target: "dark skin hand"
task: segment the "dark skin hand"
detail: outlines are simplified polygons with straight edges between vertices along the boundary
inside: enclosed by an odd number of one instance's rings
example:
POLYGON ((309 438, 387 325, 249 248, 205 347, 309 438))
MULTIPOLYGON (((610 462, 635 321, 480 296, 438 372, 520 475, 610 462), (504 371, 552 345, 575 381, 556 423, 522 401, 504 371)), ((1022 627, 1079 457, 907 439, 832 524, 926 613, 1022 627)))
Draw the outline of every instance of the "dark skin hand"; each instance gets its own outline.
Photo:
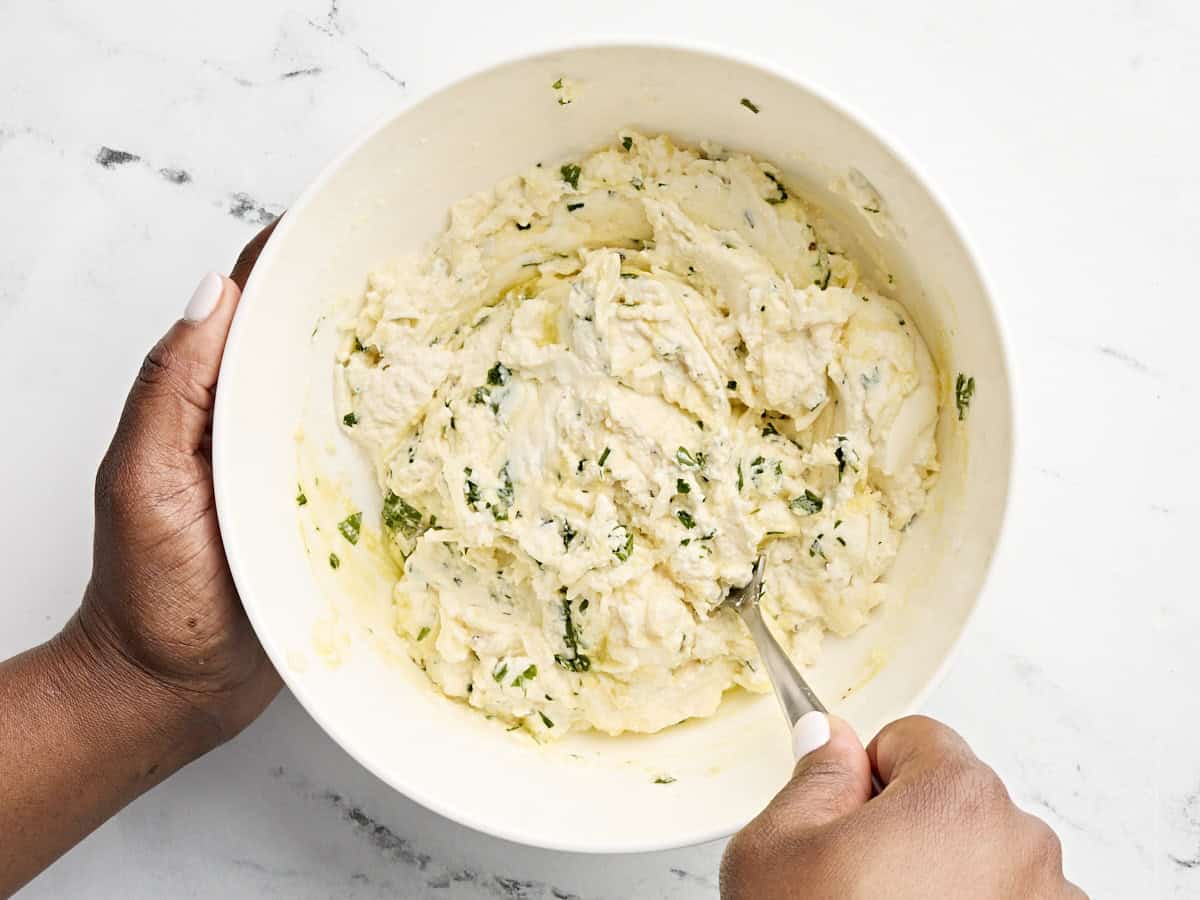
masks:
POLYGON ((79 610, 54 639, 0 664, 0 832, 0 896, 8 896, 127 803, 197 757, 235 736, 260 714, 278 692, 282 682, 262 650, 243 611, 223 552, 215 509, 209 445, 215 387, 226 336, 243 287, 274 226, 266 228, 242 251, 230 278, 221 278, 217 303, 201 321, 179 320, 148 354, 130 392, 116 434, 100 466, 96 483, 93 570, 79 610))

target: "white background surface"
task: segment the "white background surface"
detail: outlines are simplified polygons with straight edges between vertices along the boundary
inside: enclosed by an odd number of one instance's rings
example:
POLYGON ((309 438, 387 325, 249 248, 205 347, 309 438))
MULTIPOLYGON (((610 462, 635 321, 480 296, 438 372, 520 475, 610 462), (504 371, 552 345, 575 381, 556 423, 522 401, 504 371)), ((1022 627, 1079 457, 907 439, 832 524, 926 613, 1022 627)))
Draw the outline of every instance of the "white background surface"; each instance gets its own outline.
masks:
MULTIPOLYGON (((1019 391, 1020 452, 1011 527, 981 612, 948 676, 923 710, 956 725, 1006 780, 1018 803, 1050 821, 1064 840, 1067 872, 1097 897, 1188 897, 1200 895, 1200 600, 1196 581, 1200 388, 1197 354, 1200 229, 1200 6, 1189 0, 830 3, 606 3, 400 4, 371 0, 268 0, 182 4, 5 1, 0 9, 0 383, 7 386, 0 451, 0 553, 4 574, 0 656, 47 638, 75 607, 90 567, 91 479, 141 356, 181 310, 201 274, 229 264, 264 216, 282 210, 333 153, 386 112, 485 62, 530 46, 600 34, 657 35, 727 46, 786 68, 839 97, 897 141, 942 192, 976 242, 1009 326, 1019 391), (102 145, 141 157, 120 167, 96 164, 102 145), (160 175, 161 168, 186 170, 191 180, 178 185, 160 175)), ((720 845, 638 857, 588 858, 529 850, 470 833, 393 794, 336 748, 287 695, 238 740, 188 768, 106 825, 26 890, 29 897, 185 897, 714 898, 720 845)))

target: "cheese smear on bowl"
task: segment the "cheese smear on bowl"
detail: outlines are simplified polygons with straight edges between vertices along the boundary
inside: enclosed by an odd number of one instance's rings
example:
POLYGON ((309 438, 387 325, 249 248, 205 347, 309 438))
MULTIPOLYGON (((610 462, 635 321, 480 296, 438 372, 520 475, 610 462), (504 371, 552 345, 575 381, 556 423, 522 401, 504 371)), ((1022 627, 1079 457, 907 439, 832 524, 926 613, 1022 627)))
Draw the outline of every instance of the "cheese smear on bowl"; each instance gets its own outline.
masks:
POLYGON ((902 305, 867 284, 815 211, 789 190, 779 169, 745 155, 678 147, 668 139, 623 131, 614 145, 581 160, 541 165, 453 206, 448 226, 424 252, 372 274, 338 362, 339 417, 374 462, 383 498, 382 530, 403 569, 393 593, 397 632, 410 640, 412 656, 442 692, 545 740, 576 730, 653 732, 688 718, 711 715, 728 688, 769 689, 750 638, 736 614, 716 610, 728 588, 745 583, 760 552, 768 559, 763 607, 777 634, 798 663, 813 661, 823 633, 852 634, 888 594, 883 582, 906 526, 921 509, 937 469, 938 374, 922 339, 902 305))

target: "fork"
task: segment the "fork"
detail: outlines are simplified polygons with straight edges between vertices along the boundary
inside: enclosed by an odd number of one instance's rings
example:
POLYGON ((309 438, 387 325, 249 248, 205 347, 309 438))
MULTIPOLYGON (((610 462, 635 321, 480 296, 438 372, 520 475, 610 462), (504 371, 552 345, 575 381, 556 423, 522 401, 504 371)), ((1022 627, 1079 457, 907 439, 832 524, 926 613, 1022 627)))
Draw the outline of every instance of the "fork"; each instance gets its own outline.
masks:
MULTIPOLYGON (((760 555, 756 561, 751 578, 746 585, 730 589, 719 608, 735 609, 745 623, 756 646, 785 716, 793 730, 803 715, 815 711, 827 714, 827 709, 808 684, 766 625, 759 605, 765 568, 765 559, 760 555)), ((880 793, 883 787, 873 770, 871 774, 872 796, 880 793)))

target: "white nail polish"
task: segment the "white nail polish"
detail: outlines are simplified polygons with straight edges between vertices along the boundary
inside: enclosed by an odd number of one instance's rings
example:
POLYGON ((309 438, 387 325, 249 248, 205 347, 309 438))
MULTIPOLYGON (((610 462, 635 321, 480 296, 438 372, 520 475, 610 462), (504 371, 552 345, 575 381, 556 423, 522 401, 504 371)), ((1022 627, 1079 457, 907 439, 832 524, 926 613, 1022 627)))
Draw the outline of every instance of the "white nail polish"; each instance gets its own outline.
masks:
POLYGON ((188 321, 197 323, 206 320, 216 307, 223 291, 224 283, 220 275, 214 272, 210 272, 200 281, 186 307, 183 318, 188 321))
POLYGON ((803 715, 795 724, 792 731, 792 740, 794 756, 798 760, 828 743, 831 736, 831 732, 828 718, 825 714, 814 710, 803 715))

